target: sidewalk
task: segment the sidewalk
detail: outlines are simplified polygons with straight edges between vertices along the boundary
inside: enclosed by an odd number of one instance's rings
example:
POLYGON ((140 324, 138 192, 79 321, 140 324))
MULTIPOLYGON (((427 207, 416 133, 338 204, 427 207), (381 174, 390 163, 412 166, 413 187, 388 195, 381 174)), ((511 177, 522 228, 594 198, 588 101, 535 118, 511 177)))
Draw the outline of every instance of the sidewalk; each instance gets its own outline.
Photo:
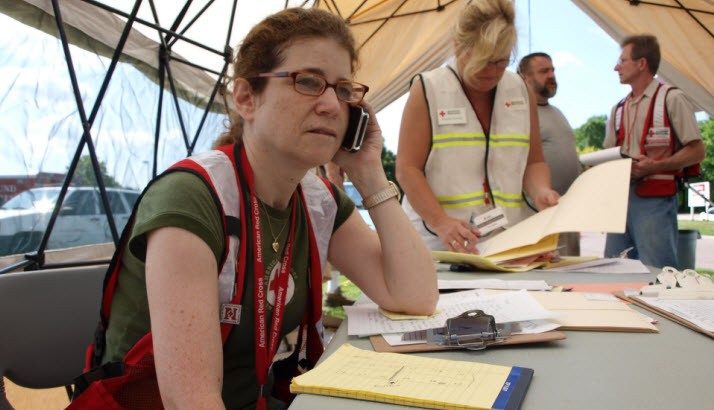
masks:
MULTIPOLYGON (((702 236, 702 238, 697 240, 695 264, 697 268, 714 269, 714 236, 702 236)), ((582 233, 580 242, 581 248, 581 255, 590 255, 602 257, 603 256, 605 241, 605 234, 597 233, 582 233)), ((687 219, 690 215, 686 215, 687 219)))

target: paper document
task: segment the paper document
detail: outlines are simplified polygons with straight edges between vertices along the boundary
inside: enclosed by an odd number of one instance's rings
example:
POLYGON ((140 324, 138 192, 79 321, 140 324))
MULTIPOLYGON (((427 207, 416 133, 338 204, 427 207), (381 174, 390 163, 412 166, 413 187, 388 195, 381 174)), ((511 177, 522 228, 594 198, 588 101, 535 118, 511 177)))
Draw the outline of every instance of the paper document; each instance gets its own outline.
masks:
POLYGON ((290 387, 291 393, 308 393, 375 401, 427 408, 480 409, 503 408, 519 408, 533 373, 532 369, 485 364, 468 361, 454 361, 392 353, 379 353, 358 349, 346 343, 314 369, 293 379, 290 387))
POLYGON ((696 325, 709 332, 714 332, 714 300, 664 300, 656 298, 639 296, 638 298, 655 307, 671 313, 696 325))
POLYGON ((532 292, 533 297, 545 308, 559 314, 552 321, 558 323, 561 329, 571 329, 605 331, 654 332, 658 330, 639 313, 620 300, 593 300, 592 295, 578 292, 532 292))
POLYGON ((511 292, 485 296, 478 291, 468 291, 442 295, 437 305, 439 313, 427 319, 421 320, 390 320, 380 313, 376 304, 363 304, 344 307, 348 320, 348 335, 355 335, 364 336, 388 333, 399 333, 441 327, 445 325, 447 319, 457 316, 468 310, 479 309, 493 316, 498 323, 516 322, 552 318, 554 314, 542 308, 536 300, 525 291, 511 292))
POLYGON ((623 233, 625 229, 626 214, 629 190, 631 159, 622 159, 605 163, 589 169, 580 175, 560 199, 557 205, 546 209, 520 222, 479 245, 480 255, 489 257, 524 246, 538 243, 542 239, 549 235, 562 232, 600 232, 623 233))
POLYGON ((620 159, 628 157, 620 152, 622 147, 619 146, 579 155, 579 159, 582 164, 586 166, 593 166, 609 161, 617 160, 620 159))
POLYGON ((602 273, 617 274, 651 273, 649 269, 639 260, 635 259, 617 258, 602 258, 578 264, 546 269, 547 271, 562 272, 602 273))
POLYGON ((489 279, 454 280, 453 280, 438 279, 438 289, 494 289, 515 290, 519 290, 523 289, 528 290, 550 290, 551 288, 544 280, 511 280, 489 279))

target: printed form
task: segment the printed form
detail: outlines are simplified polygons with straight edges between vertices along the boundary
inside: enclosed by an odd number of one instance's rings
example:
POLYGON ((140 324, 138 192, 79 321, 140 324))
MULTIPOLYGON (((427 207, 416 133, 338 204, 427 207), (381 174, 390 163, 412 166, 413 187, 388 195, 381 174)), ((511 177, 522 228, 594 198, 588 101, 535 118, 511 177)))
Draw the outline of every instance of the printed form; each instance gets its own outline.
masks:
POLYGON ((543 308, 541 304, 525 291, 508 292, 492 295, 485 295, 478 290, 441 295, 437 307, 438 313, 427 319, 394 321, 389 319, 379 312, 376 304, 358 304, 351 306, 345 306, 345 311, 348 317, 348 335, 354 335, 365 336, 388 333, 399 333, 441 327, 445 325, 447 319, 458 316, 467 310, 479 309, 488 314, 493 315, 497 323, 522 322, 553 318, 556 314, 543 308))

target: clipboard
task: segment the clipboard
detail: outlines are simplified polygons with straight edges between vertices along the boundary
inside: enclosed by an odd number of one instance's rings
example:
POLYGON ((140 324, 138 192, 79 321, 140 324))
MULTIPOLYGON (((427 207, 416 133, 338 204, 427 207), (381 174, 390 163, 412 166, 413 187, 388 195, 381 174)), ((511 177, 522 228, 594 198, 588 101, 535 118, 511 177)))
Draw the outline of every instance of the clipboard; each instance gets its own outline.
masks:
POLYGON ((714 332, 710 332, 687 320, 675 314, 651 305, 645 301, 635 296, 625 296, 624 292, 617 292, 616 296, 625 299, 638 306, 667 318, 690 329, 703 334, 711 338, 714 338, 714 332))
MULTIPOLYGON (((370 341, 375 351, 380 352, 403 353, 441 351, 459 349, 458 347, 452 347, 442 346, 435 344, 424 343, 401 345, 393 346, 387 343, 385 339, 380 335, 375 335, 370 337, 370 341)), ((526 344, 550 342, 567 339, 565 333, 558 331, 549 331, 544 333, 532 334, 524 334, 512 335, 502 341, 490 345, 489 348, 503 346, 522 344, 526 344)))

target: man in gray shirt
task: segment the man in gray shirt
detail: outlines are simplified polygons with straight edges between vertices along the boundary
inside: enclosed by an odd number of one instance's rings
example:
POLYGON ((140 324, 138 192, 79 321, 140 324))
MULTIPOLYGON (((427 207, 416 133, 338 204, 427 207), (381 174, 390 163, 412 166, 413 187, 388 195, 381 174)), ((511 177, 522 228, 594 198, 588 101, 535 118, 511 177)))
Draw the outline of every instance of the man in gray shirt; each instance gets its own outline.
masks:
MULTIPOLYGON (((527 85, 536 96, 543 152, 546 160, 551 170, 552 186, 559 194, 563 195, 580 173, 581 169, 576 150, 575 139, 573 130, 560 110, 547 102, 557 93, 557 84, 551 57, 547 53, 537 52, 524 56, 519 63, 518 72, 524 79, 527 85)), ((576 256, 580 254, 579 233, 566 233, 561 235, 559 245, 563 247, 559 252, 563 255, 576 256)))

